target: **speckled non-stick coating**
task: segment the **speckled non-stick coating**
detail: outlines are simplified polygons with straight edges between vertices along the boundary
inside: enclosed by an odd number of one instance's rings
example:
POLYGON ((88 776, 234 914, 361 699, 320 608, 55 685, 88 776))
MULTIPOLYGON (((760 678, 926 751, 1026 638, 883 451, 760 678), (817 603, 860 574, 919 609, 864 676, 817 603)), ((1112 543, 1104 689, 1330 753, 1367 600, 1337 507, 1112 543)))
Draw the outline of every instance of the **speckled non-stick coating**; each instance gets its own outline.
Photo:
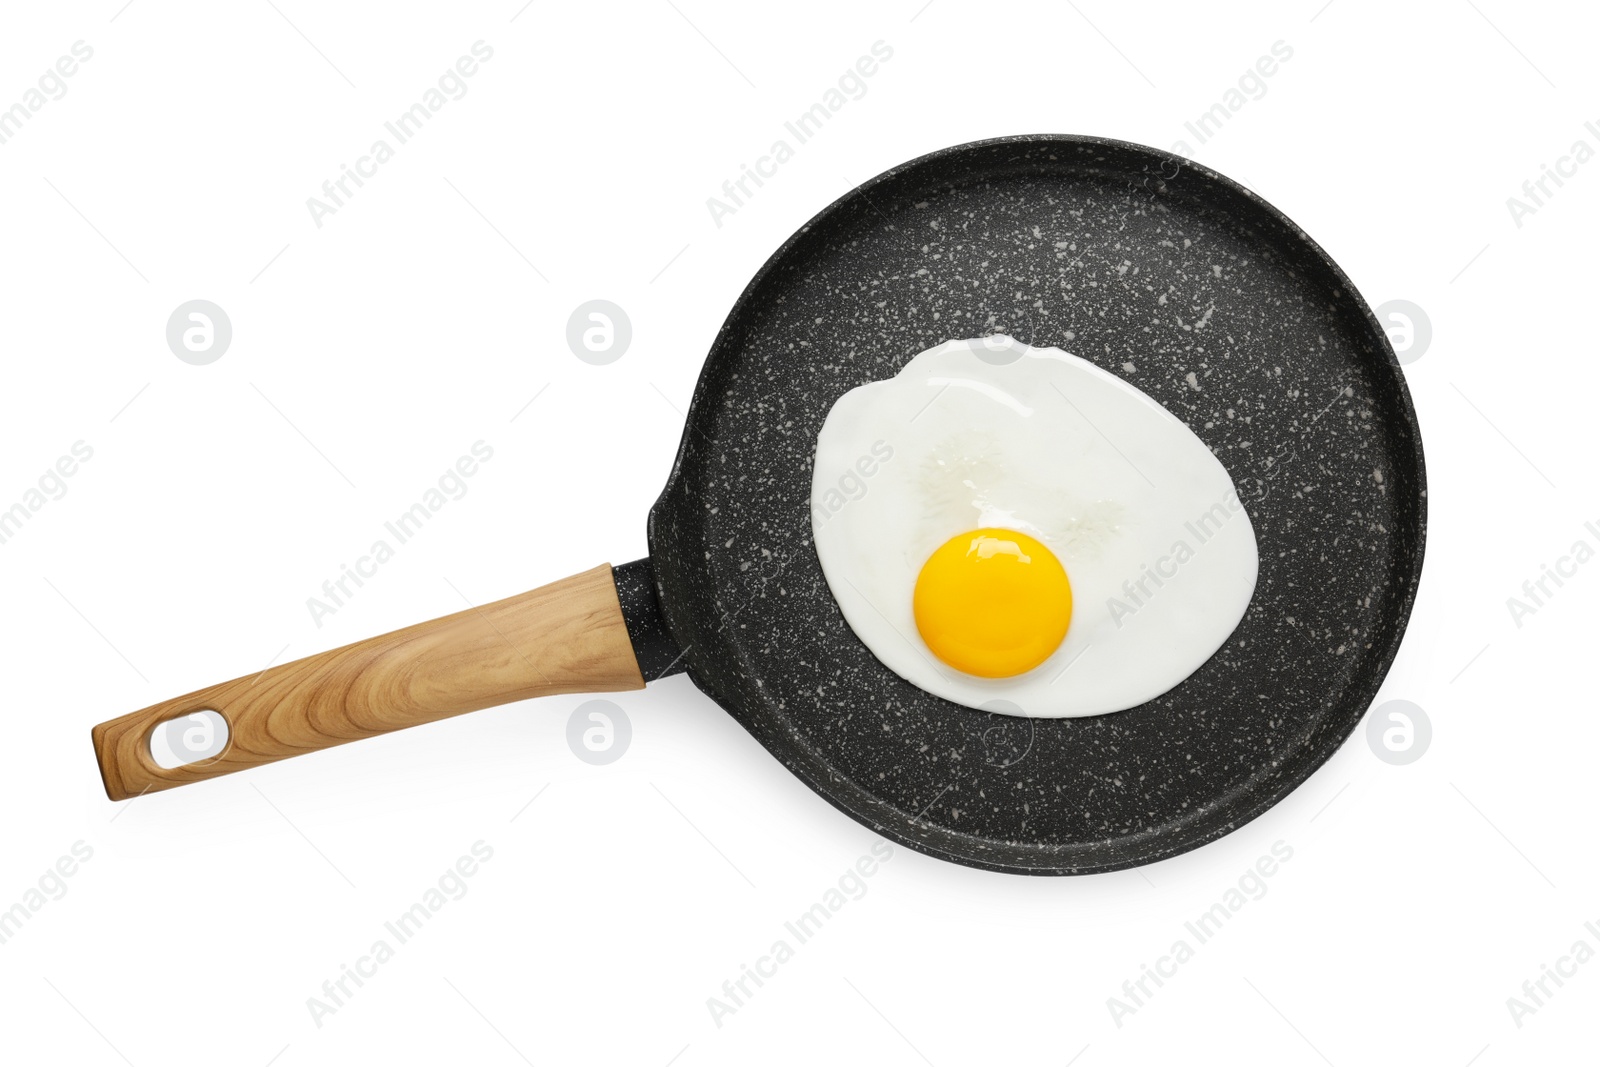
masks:
POLYGON ((772 257, 739 299, 709 353, 670 482, 650 515, 649 540, 662 610, 690 675, 789 768, 840 809, 895 841, 962 864, 1019 873, 1072 874, 1120 869, 1175 855, 1230 832, 1283 797, 1331 755, 1362 718, 1396 652, 1414 596, 1424 545, 1425 475, 1416 418, 1394 353, 1363 299, 1322 250, 1272 206, 1217 173, 1139 145, 1054 135, 991 140, 940 151, 885 173, 823 211, 772 257), (909 358, 941 341, 999 331, 1077 354, 1130 381, 1187 422, 1227 467, 1245 502, 1260 545, 1260 579, 1247 615, 1222 650, 1179 687, 1142 707, 1095 718, 1028 720, 977 712, 926 694, 884 668, 844 624, 812 546, 809 499, 816 434, 835 399, 854 386, 894 375, 909 358))

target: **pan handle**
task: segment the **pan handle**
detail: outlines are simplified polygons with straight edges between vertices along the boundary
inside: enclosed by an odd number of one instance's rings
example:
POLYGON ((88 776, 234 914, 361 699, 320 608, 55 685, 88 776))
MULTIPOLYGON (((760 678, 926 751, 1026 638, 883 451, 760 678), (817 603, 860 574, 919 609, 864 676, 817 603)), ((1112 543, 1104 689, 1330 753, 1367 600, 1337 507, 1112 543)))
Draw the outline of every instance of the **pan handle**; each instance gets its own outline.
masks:
POLYGON ((562 693, 609 692, 644 688, 644 681, 633 649, 610 564, 603 565, 522 594, 278 666, 166 701, 93 727, 92 738, 107 795, 113 801, 216 777, 312 751, 513 701, 562 693), (165 769, 152 756, 151 738, 158 726, 206 710, 217 712, 228 727, 226 746, 214 757, 165 769))

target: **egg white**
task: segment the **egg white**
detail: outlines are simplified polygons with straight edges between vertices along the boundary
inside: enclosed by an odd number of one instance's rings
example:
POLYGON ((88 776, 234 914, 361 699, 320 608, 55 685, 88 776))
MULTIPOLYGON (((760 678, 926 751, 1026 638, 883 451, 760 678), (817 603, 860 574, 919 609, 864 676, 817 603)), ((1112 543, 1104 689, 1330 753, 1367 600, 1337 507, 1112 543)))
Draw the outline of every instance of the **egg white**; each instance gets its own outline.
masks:
POLYGON ((1176 686, 1208 660, 1234 631, 1250 602, 1259 569, 1254 528, 1225 468, 1185 424, 1137 388, 1078 357, 996 336, 942 344, 911 359, 895 377, 854 388, 834 404, 818 436, 811 500, 814 541, 826 580, 849 626, 875 656, 899 676, 933 694, 966 706, 1028 717, 1073 717, 1120 711, 1147 702, 1176 686), (913 588, 922 565, 937 547, 955 535, 988 525, 1028 532, 1051 548, 1067 571, 1074 599, 1071 623, 1062 645, 1039 667, 1010 679, 986 679, 957 671, 937 659, 919 636, 913 614, 913 588))

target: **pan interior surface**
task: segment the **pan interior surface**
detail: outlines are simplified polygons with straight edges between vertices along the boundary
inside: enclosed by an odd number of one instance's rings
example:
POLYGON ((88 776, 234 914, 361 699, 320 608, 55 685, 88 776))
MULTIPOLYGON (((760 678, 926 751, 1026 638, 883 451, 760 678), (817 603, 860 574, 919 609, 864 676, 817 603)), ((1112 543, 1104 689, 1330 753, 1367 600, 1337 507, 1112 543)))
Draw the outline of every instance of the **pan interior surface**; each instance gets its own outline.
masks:
POLYGON ((957 863, 1018 873, 1073 874, 1120 869, 1175 855, 1228 833, 1278 801, 1327 760, 1362 718, 1397 651, 1421 569, 1425 522, 1424 466, 1415 416, 1393 352, 1364 301, 1324 252, 1269 204, 1216 173, 1145 147, 1093 138, 1056 135, 992 140, 940 151, 885 173, 823 211, 773 256, 737 302, 708 355, 670 482, 650 515, 649 538, 662 612, 693 679, 793 771, 843 811, 896 841, 957 863), (1073 353, 1134 384, 1188 424, 1228 469, 1254 526, 1261 554, 1257 589, 1242 622, 1214 657, 1164 696, 1122 713, 1078 719, 1026 719, 975 711, 929 695, 889 672, 853 635, 829 592, 812 543, 810 494, 816 434, 836 398, 860 384, 893 376, 912 356, 945 340, 999 333, 1073 353))

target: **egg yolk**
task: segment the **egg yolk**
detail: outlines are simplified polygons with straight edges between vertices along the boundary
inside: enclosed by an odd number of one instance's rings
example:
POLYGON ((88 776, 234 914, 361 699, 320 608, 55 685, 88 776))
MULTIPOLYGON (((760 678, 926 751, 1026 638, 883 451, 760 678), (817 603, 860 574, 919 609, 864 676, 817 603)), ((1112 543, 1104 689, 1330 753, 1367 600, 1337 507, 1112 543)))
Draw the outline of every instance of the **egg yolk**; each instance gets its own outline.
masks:
POLYGON ((1066 635, 1072 612, 1071 588, 1064 568, 1047 546, 1026 534, 1003 528, 982 528, 955 536, 938 548, 923 565, 914 588, 915 623, 926 644, 943 663, 968 674, 991 678, 1013 677, 1035 668, 1057 649, 1066 635))

